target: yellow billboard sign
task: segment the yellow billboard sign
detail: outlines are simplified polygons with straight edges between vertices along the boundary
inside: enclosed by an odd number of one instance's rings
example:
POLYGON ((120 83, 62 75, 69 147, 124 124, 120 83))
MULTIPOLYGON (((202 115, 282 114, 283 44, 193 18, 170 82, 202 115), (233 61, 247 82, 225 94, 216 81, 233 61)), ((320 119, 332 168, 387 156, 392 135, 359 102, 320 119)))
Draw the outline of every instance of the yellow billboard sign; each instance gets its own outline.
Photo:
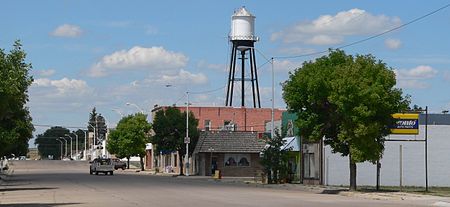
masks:
POLYGON ((415 113, 397 113, 392 115, 394 119, 396 119, 395 123, 391 128, 391 134, 406 134, 415 135, 419 134, 419 114, 415 113))

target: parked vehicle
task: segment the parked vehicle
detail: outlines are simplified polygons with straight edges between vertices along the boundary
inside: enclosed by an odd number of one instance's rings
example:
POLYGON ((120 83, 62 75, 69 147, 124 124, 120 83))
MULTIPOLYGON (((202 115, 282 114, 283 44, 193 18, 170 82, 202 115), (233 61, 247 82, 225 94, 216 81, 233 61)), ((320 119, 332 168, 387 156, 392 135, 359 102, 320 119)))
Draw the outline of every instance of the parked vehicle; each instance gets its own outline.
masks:
POLYGON ((115 158, 113 159, 112 159, 114 164, 114 168, 115 170, 120 169, 125 170, 127 166, 126 162, 123 161, 119 159, 115 158))
POLYGON ((90 174, 96 173, 94 174, 98 175, 99 171, 100 173, 104 173, 106 176, 109 172, 111 176, 112 174, 113 176, 114 166, 112 159, 108 158, 97 158, 90 162, 90 174))

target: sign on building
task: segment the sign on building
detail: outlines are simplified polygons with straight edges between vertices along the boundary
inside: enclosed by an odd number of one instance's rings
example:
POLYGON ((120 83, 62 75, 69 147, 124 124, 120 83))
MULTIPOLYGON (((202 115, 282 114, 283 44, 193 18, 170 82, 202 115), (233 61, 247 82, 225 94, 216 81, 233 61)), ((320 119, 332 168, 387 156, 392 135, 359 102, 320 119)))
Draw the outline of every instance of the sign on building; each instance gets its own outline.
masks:
POLYGON ((419 134, 419 114, 415 113, 397 113, 392 115, 394 119, 396 119, 395 125, 391 127, 391 134, 404 134, 415 135, 419 134))

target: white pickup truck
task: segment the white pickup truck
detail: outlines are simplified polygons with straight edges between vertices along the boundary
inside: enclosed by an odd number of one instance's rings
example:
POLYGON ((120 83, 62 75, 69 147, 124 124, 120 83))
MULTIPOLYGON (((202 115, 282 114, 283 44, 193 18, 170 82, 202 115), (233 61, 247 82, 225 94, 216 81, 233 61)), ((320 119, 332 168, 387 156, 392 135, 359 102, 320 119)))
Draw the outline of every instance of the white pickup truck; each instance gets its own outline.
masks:
POLYGON ((114 168, 114 164, 110 158, 97 158, 90 162, 90 174, 96 173, 94 174, 98 175, 99 171, 100 173, 104 173, 106 176, 109 172, 111 176, 112 175, 113 175, 114 168))

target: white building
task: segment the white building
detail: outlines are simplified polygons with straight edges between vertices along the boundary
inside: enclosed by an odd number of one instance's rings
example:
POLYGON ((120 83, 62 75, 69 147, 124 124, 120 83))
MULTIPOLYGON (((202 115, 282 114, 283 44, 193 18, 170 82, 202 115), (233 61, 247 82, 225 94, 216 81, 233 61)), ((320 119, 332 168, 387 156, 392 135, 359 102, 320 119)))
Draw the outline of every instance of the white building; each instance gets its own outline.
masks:
MULTIPOLYGON (((383 158, 381 161, 380 180, 380 185, 385 186, 398 186, 400 183, 400 168, 399 149, 401 144, 403 149, 403 186, 425 186, 425 142, 421 141, 414 142, 400 141, 389 141, 385 143, 385 150, 383 158)), ((450 114, 428 114, 428 186, 450 186, 450 114)), ((349 185, 349 170, 348 157, 342 157, 338 154, 332 154, 329 146, 325 146, 325 158, 324 169, 325 184, 330 185, 349 185)), ((359 163, 357 166, 357 185, 367 185, 376 186, 376 165, 369 163, 359 163)), ((420 115, 419 127, 420 131, 418 135, 391 135, 386 139, 425 140, 425 114, 420 115)))

